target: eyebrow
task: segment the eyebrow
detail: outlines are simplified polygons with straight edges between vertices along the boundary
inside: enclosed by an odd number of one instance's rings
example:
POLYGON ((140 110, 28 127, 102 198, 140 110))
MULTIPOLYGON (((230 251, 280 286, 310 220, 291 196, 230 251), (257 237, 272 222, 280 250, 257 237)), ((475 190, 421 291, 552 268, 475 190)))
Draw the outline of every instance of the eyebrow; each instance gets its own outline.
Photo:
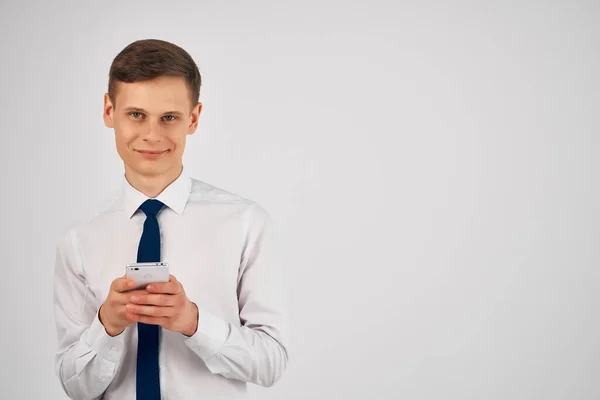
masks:
MULTIPOLYGON (((125 106, 124 111, 129 112, 135 111, 134 112, 148 113, 145 109, 137 107, 126 107, 125 106)), ((183 114, 182 112, 178 111, 168 111, 161 114, 174 115, 182 116, 183 114)))

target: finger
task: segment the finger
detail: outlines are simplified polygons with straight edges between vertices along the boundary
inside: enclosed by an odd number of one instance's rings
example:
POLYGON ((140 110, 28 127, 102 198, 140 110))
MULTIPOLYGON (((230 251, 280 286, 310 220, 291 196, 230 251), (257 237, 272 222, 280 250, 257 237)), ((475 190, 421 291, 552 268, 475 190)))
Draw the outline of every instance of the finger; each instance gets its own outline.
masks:
POLYGON ((111 284, 111 290, 120 293, 133 289, 135 286, 135 282, 132 280, 122 277, 114 280, 111 284))
POLYGON ((168 294, 179 294, 182 288, 181 284, 177 281, 171 281, 169 282, 162 282, 152 283, 147 286, 146 289, 149 293, 168 294))
POLYGON ((117 293, 112 296, 114 300, 115 303, 119 304, 124 305, 130 302, 131 297, 139 297, 147 295, 148 293, 146 290, 142 289, 137 289, 139 290, 134 290, 128 291, 121 293, 117 293))
POLYGON ((126 316, 130 320, 135 322, 139 322, 147 324, 165 326, 168 320, 166 317, 155 317, 127 312, 126 316))
POLYGON ((162 294, 136 294, 129 297, 129 302, 131 303, 143 305, 166 306, 174 306, 178 304, 177 296, 162 294))
POLYGON ((175 313, 175 307, 145 306, 147 305, 127 304, 126 307, 127 312, 135 314, 156 317, 172 317, 175 313))

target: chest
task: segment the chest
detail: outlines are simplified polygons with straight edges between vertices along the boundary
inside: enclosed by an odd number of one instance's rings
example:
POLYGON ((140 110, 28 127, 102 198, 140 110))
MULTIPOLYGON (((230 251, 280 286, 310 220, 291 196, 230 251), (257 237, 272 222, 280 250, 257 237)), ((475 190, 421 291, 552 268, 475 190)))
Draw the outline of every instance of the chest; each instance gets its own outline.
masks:
MULTIPOLYGON (((161 261, 169 264, 170 272, 181 282, 188 297, 199 303, 215 308, 223 304, 233 303, 236 298, 239 268, 244 242, 244 236, 240 224, 228 219, 205 218, 201 223, 192 223, 180 218, 172 218, 161 221, 160 237, 161 261)), ((84 238, 81 248, 83 267, 88 285, 94 294, 98 308, 107 296, 112 280, 124 276, 126 264, 137 261, 137 252, 143 229, 143 219, 133 219, 100 233, 84 238)))

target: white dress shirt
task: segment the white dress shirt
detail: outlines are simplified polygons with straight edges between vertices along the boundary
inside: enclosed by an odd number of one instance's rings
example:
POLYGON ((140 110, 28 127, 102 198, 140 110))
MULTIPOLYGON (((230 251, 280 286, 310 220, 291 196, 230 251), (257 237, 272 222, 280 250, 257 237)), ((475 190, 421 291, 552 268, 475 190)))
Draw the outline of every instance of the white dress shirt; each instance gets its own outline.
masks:
MULTIPOLYGON (((170 264, 170 271, 182 284, 189 299, 198 305, 198 331, 191 337, 162 328, 160 343, 160 379, 162 398, 170 400, 187 399, 227 399, 244 397, 248 382, 267 387, 277 382, 287 368, 286 328, 281 265, 274 261, 271 218, 261 206, 252 201, 187 176, 184 172, 156 198, 166 205, 158 216, 161 235, 161 260, 170 264)), ((107 334, 98 317, 98 310, 106 298, 112 281, 124 275, 126 263, 136 262, 138 246, 146 216, 138 208, 148 197, 137 190, 124 177, 122 190, 118 191, 106 207, 90 219, 71 226, 60 239, 57 249, 54 288, 54 307, 58 338, 56 372, 64 390, 71 399, 104 399, 135 400, 137 337, 137 327, 135 322, 114 338, 107 334)))

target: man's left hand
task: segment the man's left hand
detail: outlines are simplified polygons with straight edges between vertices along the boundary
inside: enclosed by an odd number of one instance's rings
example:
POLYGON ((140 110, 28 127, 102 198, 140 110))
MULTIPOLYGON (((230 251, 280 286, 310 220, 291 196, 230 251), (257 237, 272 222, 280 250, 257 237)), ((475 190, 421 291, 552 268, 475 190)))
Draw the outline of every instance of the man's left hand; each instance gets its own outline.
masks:
POLYGON ((176 332, 179 332, 187 336, 191 336, 197 331, 198 315, 198 309, 195 303, 191 302, 188 298, 181 283, 171 274, 169 282, 157 283, 151 283, 146 288, 146 294, 141 294, 133 295, 126 306, 127 314, 127 318, 133 321, 149 324, 159 325, 166 329, 176 332))

